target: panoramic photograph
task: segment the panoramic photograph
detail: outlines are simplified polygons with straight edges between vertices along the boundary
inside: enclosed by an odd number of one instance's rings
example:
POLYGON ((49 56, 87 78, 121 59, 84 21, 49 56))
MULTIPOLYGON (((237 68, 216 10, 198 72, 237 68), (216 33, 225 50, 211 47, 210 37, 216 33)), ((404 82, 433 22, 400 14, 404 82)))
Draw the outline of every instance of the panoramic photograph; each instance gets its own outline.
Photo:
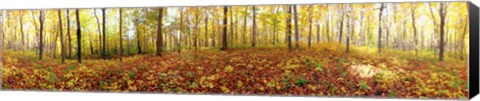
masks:
POLYGON ((0 10, 0 33, 1 89, 15 91, 93 92, 182 94, 258 95, 267 96, 362 97, 440 99, 467 99, 469 91, 468 73, 469 39, 468 2, 405 2, 401 3, 312 4, 278 5, 159 7, 137 8, 101 8, 0 10))

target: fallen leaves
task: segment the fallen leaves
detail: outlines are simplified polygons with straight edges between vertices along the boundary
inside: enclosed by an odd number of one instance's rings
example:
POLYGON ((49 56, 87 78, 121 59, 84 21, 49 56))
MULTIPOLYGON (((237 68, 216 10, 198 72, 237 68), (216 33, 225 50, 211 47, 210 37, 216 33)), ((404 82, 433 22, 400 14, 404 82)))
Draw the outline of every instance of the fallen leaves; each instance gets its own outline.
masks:
POLYGON ((123 58, 121 62, 117 60, 87 60, 82 64, 78 64, 72 59, 63 64, 48 58, 42 61, 26 58, 19 54, 7 51, 14 54, 5 54, 3 62, 3 88, 18 90, 35 90, 82 91, 143 92, 187 93, 218 94, 216 93, 233 94, 288 95, 311 96, 369 96, 419 98, 423 97, 434 98, 464 98, 468 93, 467 71, 465 62, 432 62, 415 60, 387 54, 382 55, 362 54, 352 52, 348 58, 343 57, 343 52, 331 47, 335 45, 325 45, 299 51, 290 52, 284 49, 276 48, 242 49, 231 49, 226 52, 215 50, 209 50, 199 51, 196 57, 192 52, 172 53, 159 57, 147 55, 140 55, 123 58))

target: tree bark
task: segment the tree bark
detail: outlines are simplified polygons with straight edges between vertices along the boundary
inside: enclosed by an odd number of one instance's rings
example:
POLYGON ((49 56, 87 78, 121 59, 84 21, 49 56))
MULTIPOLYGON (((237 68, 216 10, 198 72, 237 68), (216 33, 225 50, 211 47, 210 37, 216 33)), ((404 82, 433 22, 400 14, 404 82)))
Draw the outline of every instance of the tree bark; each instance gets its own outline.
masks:
POLYGON ((61 48, 62 61, 62 65, 64 63, 66 55, 65 52, 65 46, 63 34, 63 28, 61 14, 61 10, 58 10, 58 14, 59 24, 60 34, 61 48))
POLYGON ((224 6, 224 16, 223 21, 224 19, 223 24, 222 28, 223 26, 223 30, 222 41, 223 41, 222 45, 221 50, 225 50, 228 49, 227 36, 227 17, 228 7, 226 6, 224 6))
POLYGON ((207 47, 208 45, 208 13, 206 13, 205 18, 205 40, 204 41, 205 45, 203 46, 207 47))
POLYGON ((292 12, 291 14, 292 5, 289 5, 288 8, 287 12, 287 16, 286 19, 287 17, 286 24, 287 24, 286 27, 286 32, 287 38, 286 36, 288 48, 289 52, 290 51, 292 50, 291 39, 291 32, 292 34, 291 29, 291 18, 292 12))
POLYGON ((102 16, 103 18, 102 25, 103 23, 102 28, 103 26, 102 31, 103 31, 102 34, 102 42, 103 40, 102 45, 102 57, 105 61, 106 57, 106 47, 105 49, 106 43, 106 19, 105 10, 107 9, 103 8, 102 11, 102 16))
POLYGON ((70 14, 68 9, 66 9, 67 21, 67 30, 68 44, 68 58, 71 59, 71 58, 72 54, 71 56, 72 50, 71 40, 70 27, 70 14))
POLYGON ((247 44, 246 38, 247 28, 247 22, 248 10, 248 6, 245 6, 245 11, 244 20, 244 24, 243 31, 244 29, 244 34, 242 34, 243 44, 247 44))
POLYGON ((252 6, 253 18, 252 17, 253 22, 252 27, 252 47, 255 47, 256 45, 256 28, 257 30, 256 25, 256 11, 255 6, 252 6))
POLYGON ((101 27, 100 22, 100 21, 96 12, 96 9, 94 9, 94 13, 97 23, 98 35, 99 33, 99 40, 98 38, 99 42, 99 46, 100 52, 103 52, 102 47, 103 49, 102 44, 103 46, 102 42, 103 44, 102 37, 102 33, 100 25, 101 27))
POLYGON ((313 14, 312 9, 312 5, 310 5, 309 8, 309 28, 308 43, 308 47, 311 47, 312 33, 312 22, 313 24, 312 19, 312 12, 313 14))
POLYGON ((44 48, 43 44, 44 46, 43 42, 44 44, 43 40, 44 42, 43 38, 44 39, 43 33, 44 27, 43 29, 44 25, 44 20, 43 11, 41 10, 39 10, 39 14, 40 28, 40 34, 39 32, 40 36, 39 49, 39 60, 42 60, 43 54, 43 46, 44 48))
POLYGON ((82 63, 81 54, 82 54, 81 51, 81 45, 82 47, 81 42, 81 27, 80 20, 79 11, 80 10, 76 9, 76 18, 77 24, 76 22, 77 26, 77 44, 78 44, 77 48, 78 52, 77 51, 78 61, 80 63, 82 63))
POLYGON ((157 34, 156 49, 156 55, 158 56, 162 56, 163 44, 162 45, 163 39, 162 34, 162 30, 163 22, 162 24, 163 18, 163 8, 159 8, 158 24, 157 30, 157 34))
POLYGON ((379 25, 378 32, 378 52, 381 53, 381 49, 382 47, 381 42, 382 28, 382 22, 381 24, 382 20, 382 13, 384 8, 382 7, 384 7, 384 3, 382 3, 380 7, 379 14, 378 27, 379 25))
POLYGON ((23 13, 22 12, 24 11, 20 11, 20 17, 19 15, 20 22, 19 20, 20 25, 20 29, 22 41, 22 50, 26 49, 25 48, 25 44, 26 46, 25 41, 25 35, 23 29, 23 13))
POLYGON ((440 19, 440 38, 439 49, 440 47, 439 52, 439 61, 443 61, 444 59, 444 45, 445 47, 444 43, 445 45, 444 41, 444 37, 445 31, 444 33, 446 23, 445 25, 445 22, 446 10, 445 5, 442 1, 442 3, 440 3, 440 14, 441 12, 440 19))
POLYGON ((297 6, 295 5, 293 5, 294 20, 295 28, 295 47, 296 49, 300 49, 299 43, 299 39, 298 24, 297 9, 297 6))
POLYGON ((415 51, 415 55, 418 56, 418 51, 417 47, 418 49, 417 43, 418 45, 417 31, 415 21, 416 23, 415 18, 415 12, 414 5, 415 4, 411 3, 411 8, 412 6, 411 11, 412 25, 413 29, 414 33, 413 31, 414 35, 414 45, 415 43, 414 47, 415 51))
POLYGON ((122 34, 123 36, 122 31, 123 33, 122 26, 122 21, 123 23, 122 16, 122 10, 123 9, 119 8, 119 36, 120 42, 119 40, 120 46, 120 51, 119 49, 120 53, 119 51, 120 55, 120 60, 122 60, 123 54, 123 41, 122 34))
POLYGON ((349 47, 350 45, 350 36, 352 33, 350 31, 351 22, 350 13, 351 13, 350 9, 350 5, 348 3, 346 6, 347 11, 346 15, 347 19, 346 24, 347 22, 346 27, 346 55, 348 58, 350 47, 349 47))

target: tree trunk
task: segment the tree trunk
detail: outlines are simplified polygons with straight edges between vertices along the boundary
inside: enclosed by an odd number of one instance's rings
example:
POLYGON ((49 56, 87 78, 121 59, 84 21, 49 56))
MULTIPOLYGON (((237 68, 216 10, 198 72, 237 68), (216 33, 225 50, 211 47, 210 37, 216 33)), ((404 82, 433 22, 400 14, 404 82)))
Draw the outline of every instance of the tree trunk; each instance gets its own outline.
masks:
POLYGON ((102 57, 105 61, 106 57, 106 47, 105 49, 106 43, 106 21, 105 10, 107 9, 103 8, 102 11, 102 16, 103 18, 102 25, 103 23, 102 28, 103 26, 102 31, 103 31, 102 34, 102 42, 103 40, 102 45, 102 57))
POLYGON ((70 27, 70 14, 68 9, 66 10, 67 20, 67 30, 68 44, 68 58, 71 59, 71 58, 72 54, 71 56, 72 50, 71 40, 70 27))
MULTIPOLYGON (((468 24, 466 24, 464 27, 463 33, 460 41, 460 53, 459 51, 460 55, 460 59, 463 60, 464 60, 464 56, 463 52, 465 47, 465 40, 464 42, 465 37, 467 34, 468 33, 469 33, 467 29, 468 28, 468 24)), ((468 19, 466 19, 465 23, 469 23, 468 22, 468 19)))
POLYGON ((208 45, 208 13, 206 13, 205 18, 205 40, 204 41, 205 45, 203 46, 207 47, 208 45))
POLYGON ((255 12, 256 9, 255 8, 257 7, 253 6, 252 5, 253 19, 252 17, 253 22, 252 27, 252 47, 255 47, 256 45, 256 28, 257 30, 256 25, 256 10, 255 12))
POLYGON ((221 50, 226 50, 228 48, 227 37, 227 17, 228 7, 226 6, 224 6, 224 16, 223 21, 224 19, 223 24, 223 30, 222 41, 223 41, 222 45, 221 50))
POLYGON ((64 63, 66 55, 65 57, 66 54, 65 53, 65 46, 63 34, 63 28, 61 14, 61 10, 58 10, 58 16, 59 22, 60 34, 61 48, 62 61, 62 65, 64 63))
POLYGON ((444 33, 445 25, 446 25, 445 22, 446 10, 445 5, 444 3, 440 3, 440 9, 439 11, 441 15, 440 16, 440 38, 439 49, 440 47, 439 52, 439 61, 443 61, 444 59, 444 37, 445 31, 444 33))
POLYGON ((295 47, 296 49, 300 49, 299 43, 299 39, 298 24, 297 10, 297 6, 295 5, 293 5, 293 11, 294 15, 293 13, 294 18, 295 30, 295 47))
POLYGON ((313 24, 312 19, 312 12, 313 14, 312 9, 312 5, 310 5, 309 8, 309 28, 308 43, 308 47, 311 47, 312 31, 312 22, 313 24))
POLYGON ((286 36, 288 48, 289 52, 290 51, 292 50, 291 39, 291 32, 292 34, 291 29, 291 18, 292 12, 291 14, 292 5, 289 5, 288 8, 287 12, 287 16, 286 19, 287 17, 286 24, 287 24, 286 27, 286 32, 287 38, 286 36))
POLYGON ((245 11, 244 20, 244 24, 243 31, 244 29, 244 34, 242 34, 243 44, 247 44, 246 38, 247 28, 247 22, 248 10, 248 6, 245 6, 245 11))
POLYGON ((43 40, 44 42, 43 38, 44 39, 43 33, 44 27, 43 29, 44 25, 44 20, 43 11, 41 10, 39 10, 39 14, 40 28, 40 34, 39 32, 40 36, 39 49, 39 60, 42 60, 43 54, 43 46, 44 48, 43 44, 44 46, 43 42, 44 44, 43 40))
POLYGON ((233 16, 233 7, 230 7, 230 31, 231 35, 229 36, 230 38, 230 45, 233 46, 235 40, 234 39, 235 33, 234 29, 234 25, 233 20, 234 22, 233 18, 234 14, 233 16))
POLYGON ((378 27, 379 25, 378 32, 378 52, 381 53, 381 47, 382 49, 381 40, 382 36, 381 38, 382 30, 382 22, 381 24, 382 20, 382 13, 384 8, 382 7, 384 7, 384 3, 382 3, 380 7, 379 18, 378 23, 379 21, 378 27))
POLYGON ((77 44, 78 44, 77 48, 78 52, 77 51, 78 58, 78 62, 80 63, 82 62, 81 57, 81 45, 82 47, 81 42, 81 27, 80 20, 79 11, 80 10, 76 9, 76 18, 77 24, 76 22, 77 26, 77 44))
POLYGON ((179 31, 180 35, 178 47, 179 47, 178 52, 182 51, 181 50, 181 46, 182 38, 186 37, 185 36, 183 30, 184 30, 183 25, 184 21, 183 23, 183 8, 184 7, 180 8, 180 30, 179 31))
POLYGON ((103 52, 102 48, 103 50, 102 44, 103 46, 102 41, 103 43, 102 38, 102 33, 100 25, 101 27, 100 22, 100 21, 96 12, 96 9, 94 9, 94 13, 97 23, 98 35, 99 33, 99 40, 98 38, 99 42, 99 46, 100 52, 103 52))
POLYGON ((156 49, 156 55, 158 56, 162 56, 161 51, 162 53, 163 47, 163 43, 162 45, 163 40, 162 35, 162 30, 163 22, 162 24, 163 18, 163 8, 159 8, 158 24, 157 30, 157 34, 156 49))
POLYGON ((137 49, 138 54, 142 54, 141 39, 140 33, 141 35, 140 30, 140 25, 138 23, 138 17, 134 23, 135 23, 136 30, 135 30, 137 34, 136 36, 137 38, 136 37, 137 41, 137 47, 138 51, 137 49))
POLYGON ((344 16, 345 14, 344 13, 340 11, 340 8, 342 8, 342 6, 339 6, 338 10, 339 9, 340 17, 339 24, 340 22, 339 35, 338 39, 339 43, 342 43, 343 31, 344 22, 343 19, 344 21, 344 16))
POLYGON ((417 43, 418 45, 417 31, 415 21, 416 23, 415 18, 415 12, 414 5, 415 4, 411 3, 411 8, 412 6, 411 10, 412 24, 413 29, 414 33, 413 31, 414 35, 414 45, 415 43, 414 47, 415 51, 415 55, 418 56, 418 51, 417 47, 418 49, 417 43))
POLYGON ((22 50, 26 49, 25 48, 25 44, 26 46, 25 41, 25 35, 23 29, 23 13, 22 12, 24 11, 20 11, 20 17, 19 15, 20 19, 20 22, 19 20, 20 24, 20 29, 22 40, 22 50))
POLYGON ((347 58, 349 54, 350 38, 350 35, 354 33, 351 33, 350 29, 351 23, 350 13, 351 13, 350 9, 350 5, 347 4, 346 6, 347 11, 346 15, 347 19, 346 24, 347 22, 346 27, 346 54, 347 58))
POLYGON ((123 9, 119 8, 119 36, 120 42, 119 40, 120 46, 120 53, 119 51, 120 56, 120 60, 122 60, 123 54, 123 44, 122 31, 123 33, 122 26, 122 10, 123 9))

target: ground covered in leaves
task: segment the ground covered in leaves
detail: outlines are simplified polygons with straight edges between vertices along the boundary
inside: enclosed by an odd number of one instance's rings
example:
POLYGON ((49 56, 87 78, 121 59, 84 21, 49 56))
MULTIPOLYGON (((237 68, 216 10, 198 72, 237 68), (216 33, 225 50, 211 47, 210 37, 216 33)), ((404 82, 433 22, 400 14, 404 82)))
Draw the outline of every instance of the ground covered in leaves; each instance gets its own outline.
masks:
POLYGON ((357 96, 415 98, 444 98, 463 99, 468 97, 468 83, 467 62, 456 59, 448 59, 442 63, 433 58, 434 54, 423 53, 416 56, 411 52, 392 50, 385 50, 382 54, 378 54, 375 48, 353 47, 347 58, 343 47, 337 44, 328 43, 289 52, 286 48, 267 48, 231 49, 224 51, 213 49, 201 50, 197 53, 193 51, 173 52, 166 53, 163 57, 159 57, 151 55, 140 55, 124 57, 122 62, 117 59, 106 60, 92 59, 85 60, 81 65, 74 60, 68 60, 65 64, 61 64, 59 60, 48 57, 43 60, 37 60, 34 53, 24 53, 9 51, 3 51, 3 87, 12 90, 43 90, 66 91, 102 91, 125 92, 150 92, 173 93, 202 94, 232 94, 255 95, 281 95, 304 96, 357 96))

